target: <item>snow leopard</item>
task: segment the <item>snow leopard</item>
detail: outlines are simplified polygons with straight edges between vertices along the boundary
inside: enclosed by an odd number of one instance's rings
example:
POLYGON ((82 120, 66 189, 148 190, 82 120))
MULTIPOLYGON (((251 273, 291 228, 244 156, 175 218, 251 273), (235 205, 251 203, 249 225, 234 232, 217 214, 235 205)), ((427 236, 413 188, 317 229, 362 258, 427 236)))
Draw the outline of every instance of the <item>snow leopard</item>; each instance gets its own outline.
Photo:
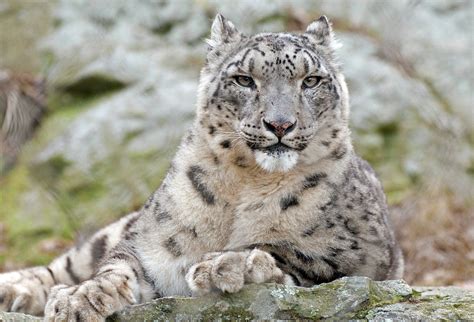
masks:
POLYGON ((338 44, 328 19, 323 16, 311 23, 304 32, 261 33, 249 36, 242 33, 226 18, 218 14, 212 24, 205 64, 200 73, 195 121, 181 143, 161 186, 151 195, 141 209, 100 230, 85 243, 76 246, 46 266, 0 274, 0 309, 45 316, 46 321, 100 321, 127 306, 166 296, 198 296, 211 292, 237 293, 245 284, 270 282, 307 287, 332 281, 343 276, 365 276, 376 280, 397 279, 403 275, 403 259, 388 218, 388 208, 382 186, 370 165, 354 153, 349 128, 349 98, 347 86, 336 56, 338 44))

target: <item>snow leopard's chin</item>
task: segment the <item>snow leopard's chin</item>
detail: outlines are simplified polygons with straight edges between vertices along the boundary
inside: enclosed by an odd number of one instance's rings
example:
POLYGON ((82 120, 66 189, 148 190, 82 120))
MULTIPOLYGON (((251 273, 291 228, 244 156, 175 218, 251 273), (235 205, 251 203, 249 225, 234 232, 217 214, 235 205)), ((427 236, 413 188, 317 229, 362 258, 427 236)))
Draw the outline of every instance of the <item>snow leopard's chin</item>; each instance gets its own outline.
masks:
POLYGON ((284 149, 286 150, 277 151, 257 150, 255 153, 255 158, 257 163, 260 167, 268 172, 287 172, 294 168, 297 163, 299 155, 296 151, 289 149, 284 149))

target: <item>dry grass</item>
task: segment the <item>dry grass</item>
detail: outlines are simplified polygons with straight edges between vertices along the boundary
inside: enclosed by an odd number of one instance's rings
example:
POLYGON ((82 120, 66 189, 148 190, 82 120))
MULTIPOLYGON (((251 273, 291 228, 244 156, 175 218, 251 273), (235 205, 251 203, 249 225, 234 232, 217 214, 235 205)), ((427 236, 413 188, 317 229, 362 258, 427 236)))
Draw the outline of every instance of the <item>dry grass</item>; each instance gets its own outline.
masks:
POLYGON ((416 194, 398 206, 392 207, 393 222, 405 256, 405 280, 409 283, 415 285, 456 285, 474 288, 474 215, 472 206, 466 201, 449 193, 433 190, 426 190, 416 194))

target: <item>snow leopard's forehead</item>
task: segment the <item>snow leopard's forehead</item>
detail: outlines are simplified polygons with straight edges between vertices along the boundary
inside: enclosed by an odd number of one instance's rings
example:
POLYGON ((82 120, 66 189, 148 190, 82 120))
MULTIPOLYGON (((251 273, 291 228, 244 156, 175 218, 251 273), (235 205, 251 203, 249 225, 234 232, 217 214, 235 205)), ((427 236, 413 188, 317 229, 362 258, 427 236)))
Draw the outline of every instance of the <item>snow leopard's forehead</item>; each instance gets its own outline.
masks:
POLYGON ((335 70, 331 63, 330 57, 326 55, 323 48, 319 48, 306 36, 301 34, 279 33, 264 33, 250 37, 241 47, 236 50, 232 51, 225 66, 228 72, 245 72, 261 79, 269 79, 282 78, 286 81, 302 78, 310 74, 316 74, 327 75, 335 70))

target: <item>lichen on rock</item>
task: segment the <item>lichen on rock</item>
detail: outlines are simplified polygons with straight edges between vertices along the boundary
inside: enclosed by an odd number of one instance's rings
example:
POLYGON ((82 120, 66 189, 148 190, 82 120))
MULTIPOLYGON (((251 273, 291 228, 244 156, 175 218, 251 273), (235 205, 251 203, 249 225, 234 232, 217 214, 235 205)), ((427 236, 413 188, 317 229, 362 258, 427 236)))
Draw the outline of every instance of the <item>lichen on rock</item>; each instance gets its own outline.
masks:
MULTIPOLYGON (((199 297, 172 297, 157 299, 148 303, 131 306, 109 317, 107 321, 130 321, 195 320, 257 320, 268 319, 287 320, 292 319, 315 320, 351 320, 358 319, 381 320, 385 319, 422 320, 438 319, 445 320, 472 320, 474 316, 474 292, 454 287, 428 288, 412 288, 402 280, 384 281, 374 281, 364 277, 345 277, 334 281, 308 288, 274 284, 247 285, 240 292, 233 294, 219 294, 215 293, 199 297)), ((0 321, 40 321, 39 318, 13 313, 0 313, 0 321)))

